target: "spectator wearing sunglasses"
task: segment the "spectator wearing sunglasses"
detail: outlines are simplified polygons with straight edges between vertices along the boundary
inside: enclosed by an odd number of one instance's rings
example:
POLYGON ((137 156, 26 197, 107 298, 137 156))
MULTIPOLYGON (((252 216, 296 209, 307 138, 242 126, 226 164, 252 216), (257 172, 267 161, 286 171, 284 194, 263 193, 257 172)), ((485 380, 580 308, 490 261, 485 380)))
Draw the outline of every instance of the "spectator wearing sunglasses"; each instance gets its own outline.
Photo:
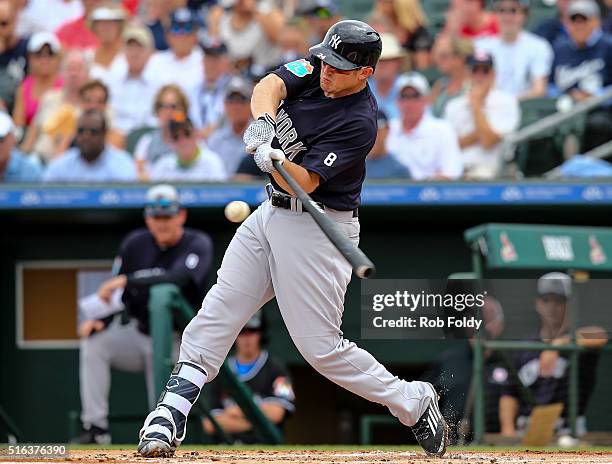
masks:
MULTIPOLYGON (((551 77, 551 85, 550 90, 553 97, 562 94, 570 95, 577 102, 588 99, 601 93, 608 86, 612 85, 612 37, 602 31, 599 6, 592 0, 576 0, 569 5, 568 12, 569 19, 567 25, 569 37, 564 40, 558 40, 554 47, 553 71, 551 77)), ((588 115, 582 148, 583 152, 609 141, 612 137, 612 113, 609 106, 595 110, 588 115)))
POLYGON ((153 107, 153 111, 157 119, 157 129, 144 135, 138 139, 134 152, 139 178, 144 181, 148 181, 150 168, 157 161, 164 156, 172 154, 173 150, 169 125, 172 115, 177 111, 188 115, 190 106, 188 98, 181 89, 181 88, 174 84, 167 84, 160 88, 155 97, 153 107))
POLYGON ((41 165, 35 157, 26 155, 16 148, 16 139, 14 133, 15 128, 12 120, 8 114, 4 112, 0 112, 0 183, 35 182, 39 181, 42 171, 41 165))
POLYGON ((29 126, 36 114, 41 99, 48 91, 61 88, 62 84, 62 79, 59 73, 60 59, 60 43, 52 33, 40 32, 31 37, 28 43, 28 64, 29 72, 17 90, 13 119, 17 127, 23 128, 29 126))
POLYGON ((79 117, 77 126, 76 147, 69 149, 66 153, 49 164, 43 175, 43 181, 59 183, 82 183, 80 184, 107 182, 131 182, 137 180, 135 165, 129 154, 123 151, 115 149, 106 143, 107 125, 104 112, 97 109, 88 109, 79 117))
POLYGON ((228 179, 223 163, 217 154, 210 150, 204 143, 200 142, 198 134, 190 120, 185 113, 174 112, 168 124, 171 138, 171 143, 174 153, 161 158, 152 166, 150 176, 152 181, 181 182, 219 182, 228 179))
POLYGON ((547 41, 524 29, 525 22, 529 11, 529 0, 498 0, 495 4, 495 13, 499 24, 500 32, 499 36, 488 37, 477 40, 475 45, 477 49, 485 50, 492 54, 496 65, 496 87, 512 94, 521 100, 540 97, 546 94, 553 56, 552 48, 547 41))
POLYGON ((398 97, 399 117, 391 121, 389 135, 386 145, 388 152, 404 166, 408 169, 412 178, 416 180, 426 180, 457 179, 462 175, 462 162, 456 134, 450 125, 445 121, 431 116, 427 110, 430 100, 430 88, 426 78, 417 72, 411 72, 401 75, 398 82, 399 93, 398 97))
POLYGON ((252 155, 247 155, 244 147, 243 136, 246 129, 252 120, 250 105, 250 101, 253 90, 253 86, 251 82, 245 78, 236 76, 232 78, 226 90, 224 101, 225 114, 226 116, 224 122, 216 131, 212 133, 208 141, 208 147, 220 156, 222 161, 229 176, 235 174, 243 159, 248 156, 250 159, 254 159, 252 155))
POLYGON ((495 82, 494 60, 491 55, 483 51, 476 51, 469 61, 470 70, 469 87, 467 93, 454 99, 447 104, 443 117, 452 124, 459 137, 459 143, 461 148, 464 167, 464 175, 471 179, 491 179, 497 177, 501 169, 503 160, 501 142, 504 136, 516 130, 520 122, 520 110, 517 98, 511 94, 494 88, 495 82))

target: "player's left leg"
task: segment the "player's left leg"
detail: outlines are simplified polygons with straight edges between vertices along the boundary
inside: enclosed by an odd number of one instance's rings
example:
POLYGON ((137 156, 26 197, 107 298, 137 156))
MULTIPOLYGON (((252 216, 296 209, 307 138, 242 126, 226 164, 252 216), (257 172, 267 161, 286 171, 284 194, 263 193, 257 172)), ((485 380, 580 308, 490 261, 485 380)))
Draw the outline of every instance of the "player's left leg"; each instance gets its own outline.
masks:
POLYGON ((268 216, 271 212, 269 204, 264 203, 240 226, 226 250, 218 275, 217 281, 206 295, 201 308, 183 332, 179 360, 159 399, 157 406, 147 417, 140 433, 139 453, 146 457, 169 456, 184 439, 188 414, 195 403, 205 383, 214 379, 239 332, 250 317, 273 297, 268 261, 269 249, 264 231, 268 216))
MULTIPOLYGON (((429 454, 443 454, 447 439, 447 428, 437 406, 437 394, 429 383, 416 381, 408 382, 394 376, 370 354, 342 337, 340 328, 346 288, 351 278, 351 267, 323 234, 309 214, 296 214, 289 211, 281 211, 269 223, 268 233, 271 246, 271 265, 272 279, 278 303, 286 326, 297 348, 307 361, 319 372, 335 383, 371 401, 387 406, 392 414, 404 424, 412 428, 418 440, 429 454)), ((357 243, 359 234, 359 222, 346 217, 346 213, 329 213, 331 217, 340 222, 346 233, 357 243)))

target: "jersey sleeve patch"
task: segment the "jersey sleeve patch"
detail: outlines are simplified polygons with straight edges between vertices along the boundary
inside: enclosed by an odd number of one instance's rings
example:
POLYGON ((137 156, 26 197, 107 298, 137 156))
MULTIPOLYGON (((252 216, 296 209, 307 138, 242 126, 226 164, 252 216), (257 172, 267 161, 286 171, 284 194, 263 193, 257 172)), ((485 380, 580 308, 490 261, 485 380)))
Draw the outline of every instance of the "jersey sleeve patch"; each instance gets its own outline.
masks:
POLYGON ((304 59, 300 59, 286 64, 284 65, 286 69, 296 76, 302 78, 313 73, 314 67, 308 60, 304 59))
POLYGON ((285 376, 281 376, 276 378, 273 384, 273 392, 276 397, 285 399, 289 401, 294 401, 295 397, 293 390, 292 385, 289 379, 285 376))

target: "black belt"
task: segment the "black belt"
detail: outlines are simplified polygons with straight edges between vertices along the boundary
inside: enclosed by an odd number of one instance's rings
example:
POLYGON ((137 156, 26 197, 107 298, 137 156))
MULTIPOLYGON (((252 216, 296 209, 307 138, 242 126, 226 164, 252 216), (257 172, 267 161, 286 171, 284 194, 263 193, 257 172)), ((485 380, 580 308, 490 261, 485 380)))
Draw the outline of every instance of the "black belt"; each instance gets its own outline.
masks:
MULTIPOLYGON (((281 192, 271 191, 271 189, 267 189, 268 195, 272 206, 277 207, 284 209, 301 212, 308 212, 304 207, 303 209, 302 203, 299 199, 282 193, 281 192)), ((359 217, 359 211, 357 207, 351 212, 353 213, 352 217, 355 218, 359 217)), ((322 210, 326 209, 325 205, 319 202, 315 202, 322 210)))

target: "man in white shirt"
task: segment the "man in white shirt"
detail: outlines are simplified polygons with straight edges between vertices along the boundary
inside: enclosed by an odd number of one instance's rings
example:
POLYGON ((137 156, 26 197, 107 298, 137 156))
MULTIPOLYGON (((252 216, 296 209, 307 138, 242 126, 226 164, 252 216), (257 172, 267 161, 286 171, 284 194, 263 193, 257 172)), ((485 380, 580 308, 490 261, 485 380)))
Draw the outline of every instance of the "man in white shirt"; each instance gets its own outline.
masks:
POLYGON ((178 8, 172 15, 171 24, 166 36, 170 49, 156 54, 152 59, 152 66, 156 74, 165 82, 179 85, 187 95, 192 95, 198 85, 202 84, 203 76, 202 61, 203 55, 198 43, 197 35, 200 24, 200 20, 196 13, 186 8, 178 8))
POLYGON ((494 59, 496 70, 496 88, 510 93, 521 100, 545 96, 553 58, 553 50, 548 42, 532 33, 523 29, 527 16, 529 7, 528 0, 498 0, 495 4, 495 12, 498 19, 500 31, 499 36, 492 36, 483 38, 476 41, 475 48, 491 53, 494 59))
POLYGON ((462 173, 462 162, 457 137, 453 129, 447 122, 432 116, 427 110, 429 103, 430 88, 426 78, 420 74, 413 71, 400 76, 397 85, 399 90, 398 105, 400 114, 399 118, 392 120, 386 146, 391 155, 409 169, 412 178, 416 180, 437 179, 458 179, 462 173))
POLYGON ((175 153, 164 156, 153 164, 150 175, 151 181, 182 182, 219 182, 227 180, 227 174, 223 163, 218 155, 206 147, 204 143, 199 141, 198 135, 190 119, 182 113, 176 113, 169 124, 172 143, 175 153))
POLYGON ((152 71, 149 65, 154 48, 153 38, 148 28, 137 26, 130 26, 123 32, 124 51, 127 62, 127 69, 119 75, 113 76, 110 83, 111 108, 113 112, 115 128, 127 135, 131 131, 142 127, 155 125, 155 119, 153 113, 153 106, 154 98, 162 83, 152 71))
POLYGON ((230 62, 226 45, 222 42, 207 41, 201 44, 204 54, 203 63, 204 79, 201 85, 197 86, 194 94, 190 99, 190 117, 202 136, 206 138, 221 124, 224 114, 224 100, 226 89, 231 77, 230 72, 230 62))
POLYGON ((504 137, 517 129, 520 122, 520 110, 517 98, 511 94, 494 88, 495 78, 492 56, 482 51, 478 51, 469 59, 470 71, 470 80, 469 89, 467 93, 450 101, 446 107, 443 117, 452 125, 459 136, 459 142, 462 152, 465 176, 476 179, 492 179, 498 175, 503 163, 501 142, 504 137))

